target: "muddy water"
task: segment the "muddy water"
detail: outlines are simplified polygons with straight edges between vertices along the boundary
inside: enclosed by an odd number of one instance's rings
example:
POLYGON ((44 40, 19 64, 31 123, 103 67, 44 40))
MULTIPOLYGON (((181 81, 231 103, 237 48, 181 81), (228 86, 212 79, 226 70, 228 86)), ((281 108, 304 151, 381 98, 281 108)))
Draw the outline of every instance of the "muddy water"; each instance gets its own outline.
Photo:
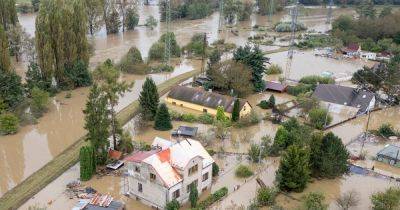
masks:
MULTIPOLYGON (((89 90, 89 88, 80 88, 72 91, 71 90, 72 98, 66 98, 66 92, 58 94, 53 98, 48 112, 38 120, 38 124, 21 127, 19 132, 14 135, 0 136, 0 177, 2 177, 0 181, 0 196, 40 168, 72 144, 79 138, 84 135, 85 131, 83 127, 84 123, 84 116, 82 112, 84 108, 89 90)), ((130 75, 126 75, 121 78, 126 81, 134 81, 135 85, 132 90, 120 98, 120 103, 116 109, 119 110, 138 98, 138 95, 145 80, 145 76, 130 75)), ((193 61, 183 60, 172 73, 164 74, 156 74, 150 75, 154 80, 157 85, 168 79, 174 76, 190 71, 199 66, 200 61, 193 61)))

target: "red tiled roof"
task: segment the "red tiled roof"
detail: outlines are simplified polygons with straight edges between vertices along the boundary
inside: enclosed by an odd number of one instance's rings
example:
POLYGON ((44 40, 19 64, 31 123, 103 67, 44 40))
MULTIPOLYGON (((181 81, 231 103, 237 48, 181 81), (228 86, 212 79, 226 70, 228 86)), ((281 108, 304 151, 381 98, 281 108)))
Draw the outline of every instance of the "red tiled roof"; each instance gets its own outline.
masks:
POLYGON ((124 159, 125 161, 134 162, 140 162, 154 154, 158 153, 161 150, 152 150, 150 151, 140 151, 133 154, 129 156, 124 159))
POLYGON ((348 51, 358 51, 359 49, 359 45, 356 43, 351 43, 347 45, 346 48, 348 51))

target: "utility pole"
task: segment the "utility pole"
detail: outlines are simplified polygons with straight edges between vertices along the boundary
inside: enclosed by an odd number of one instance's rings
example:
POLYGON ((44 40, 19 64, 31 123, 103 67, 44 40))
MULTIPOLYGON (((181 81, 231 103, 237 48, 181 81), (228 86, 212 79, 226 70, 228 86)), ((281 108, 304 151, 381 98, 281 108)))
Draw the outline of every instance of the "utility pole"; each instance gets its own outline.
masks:
POLYGON ((274 9, 275 5, 274 4, 274 0, 269 0, 269 4, 270 2, 269 7, 269 21, 272 22, 272 17, 274 13, 274 9))
POLYGON ((203 40, 203 50, 202 59, 201 70, 201 74, 205 75, 205 65, 206 57, 207 41, 207 35, 208 34, 204 33, 203 40))
POLYGON ((287 85, 288 81, 290 74, 292 62, 294 52, 295 38, 297 24, 298 8, 298 0, 296 0, 295 4, 293 6, 290 11, 291 19, 291 32, 289 48, 287 58, 286 68, 284 76, 284 80, 287 85))
POLYGON ((364 148, 365 142, 367 139, 367 134, 369 126, 370 118, 371 113, 369 109, 368 111, 368 115, 366 127, 363 138, 362 146, 360 152, 360 156, 362 153, 364 148))
POLYGON ((171 49, 171 36, 170 32, 171 22, 171 0, 165 0, 165 10, 166 16, 165 20, 166 28, 166 34, 164 58, 164 64, 169 66, 170 65, 171 49))
POLYGON ((329 24, 331 24, 332 16, 332 12, 334 3, 333 0, 330 0, 329 3, 327 17, 326 23, 329 24))
POLYGON ((224 0, 219 0, 219 20, 218 31, 219 33, 223 30, 225 21, 224 16, 224 0))

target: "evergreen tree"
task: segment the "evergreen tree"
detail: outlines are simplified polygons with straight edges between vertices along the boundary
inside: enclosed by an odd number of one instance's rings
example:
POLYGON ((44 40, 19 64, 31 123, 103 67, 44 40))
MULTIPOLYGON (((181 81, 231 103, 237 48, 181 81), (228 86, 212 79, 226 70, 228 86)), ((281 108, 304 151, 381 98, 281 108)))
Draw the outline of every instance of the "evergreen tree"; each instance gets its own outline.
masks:
POLYGON ((40 116, 47 110, 49 102, 49 93, 40 89, 36 87, 34 87, 31 91, 31 99, 32 99, 31 104, 31 108, 32 114, 33 112, 36 117, 40 116))
POLYGON ((240 103, 239 99, 236 99, 234 103, 232 114, 232 121, 236 122, 237 121, 239 120, 240 116, 240 103))
POLYGON ((179 210, 180 206, 180 203, 175 199, 173 199, 173 200, 167 203, 165 207, 166 210, 179 210))
POLYGON ((93 147, 89 146, 85 146, 80 149, 79 160, 80 158, 80 180, 83 181, 89 181, 95 171, 96 165, 94 157, 94 151, 93 147))
POLYGON ((6 33, 1 25, 0 26, 0 71, 4 71, 7 72, 11 71, 10 57, 9 52, 8 45, 8 41, 6 33))
POLYGON ((119 28, 121 27, 121 23, 119 14, 114 5, 112 5, 112 9, 111 7, 109 14, 107 16, 105 21, 106 23, 107 34, 114 34, 119 32, 119 28))
POLYGON ((11 113, 4 113, 0 115, 0 133, 3 134, 7 135, 11 134, 15 134, 18 130, 19 125, 19 121, 18 117, 11 113))
POLYGON ((86 63, 81 60, 79 60, 74 63, 74 65, 65 69, 65 75, 69 80, 70 84, 72 87, 70 88, 83 87, 90 86, 92 83, 92 77, 89 71, 88 66, 86 63))
POLYGON ((159 103, 159 95, 157 89, 157 87, 152 79, 148 77, 144 83, 142 87, 142 90, 140 94, 139 99, 140 108, 146 120, 153 120, 156 115, 159 103))
POLYGON ((308 182, 310 177, 309 160, 309 154, 307 150, 295 145, 288 147, 285 153, 282 157, 280 163, 279 169, 276 173, 276 178, 278 185, 279 189, 285 191, 291 191, 300 192, 304 190, 308 182))
POLYGON ((163 103, 164 104, 160 104, 159 109, 158 107, 157 113, 155 117, 155 123, 154 128, 157 130, 164 131, 172 129, 171 119, 169 113, 167 106, 163 103))
POLYGON ((90 35, 93 35, 100 30, 102 22, 103 9, 103 5, 101 0, 85 0, 86 12, 88 19, 88 28, 90 35))
POLYGON ((7 31, 10 26, 11 25, 16 25, 18 21, 18 18, 16 8, 16 1, 14 0, 1 0, 0 3, 0 20, 3 27, 7 31))
POLYGON ((129 30, 134 30, 134 29, 138 24, 139 20, 139 16, 134 8, 129 8, 128 10, 127 8, 125 22, 124 24, 128 31, 129 30))
POLYGON ((87 101, 85 110, 83 112, 85 115, 85 123, 84 127, 87 131, 86 140, 90 141, 91 145, 94 149, 96 161, 97 164, 105 164, 107 157, 107 152, 109 147, 109 143, 108 138, 110 135, 109 129, 110 125, 109 113, 107 109, 107 101, 105 97, 103 97, 101 90, 96 83, 91 88, 89 96, 87 101))
POLYGON ((264 56, 262 52, 257 45, 253 47, 249 46, 251 45, 247 45, 244 47, 239 47, 234 53, 234 60, 235 60, 242 63, 246 65, 252 69, 252 80, 255 90, 255 91, 259 92, 264 90, 265 86, 264 82, 262 78, 265 71, 265 67, 264 63, 269 61, 269 58, 264 57, 264 56))
POLYGON ((198 191, 196 187, 194 186, 192 186, 190 190, 189 198, 191 205, 192 208, 195 208, 197 206, 198 198, 198 191))
POLYGON ((107 105, 109 113, 111 124, 111 134, 113 141, 114 150, 118 150, 118 140, 120 140, 122 135, 122 130, 117 119, 117 114, 115 108, 117 106, 120 95, 121 96, 127 91, 129 91, 133 84, 128 84, 125 82, 119 82, 118 80, 120 75, 118 70, 116 69, 114 65, 110 59, 108 59, 101 65, 97 67, 94 73, 95 79, 101 83, 100 88, 104 95, 107 101, 107 105))
POLYGON ((348 171, 347 161, 349 158, 349 154, 346 148, 343 144, 340 138, 336 136, 331 132, 329 132, 323 137, 320 152, 316 149, 312 152, 317 152, 311 156, 320 155, 320 160, 310 159, 314 160, 311 164, 313 170, 322 177, 333 178, 338 177, 342 175, 348 171))
POLYGON ((1 68, 0 70, 0 98, 2 98, 7 106, 8 107, 12 109, 16 107, 24 98, 24 93, 23 88, 21 82, 21 78, 14 71, 10 72, 4 72, 1 68))
POLYGON ((34 88, 34 87, 38 87, 40 89, 45 90, 49 90, 50 88, 51 82, 47 81, 45 81, 45 79, 40 70, 38 65, 35 63, 30 63, 28 66, 28 70, 27 70, 25 79, 26 83, 26 87, 30 90, 34 88))
POLYGON ((275 98, 273 94, 272 94, 269 99, 268 101, 268 105, 270 109, 271 108, 275 107, 275 98))
POLYGON ((39 10, 40 0, 31 0, 31 2, 33 9, 34 12, 38 12, 39 10))

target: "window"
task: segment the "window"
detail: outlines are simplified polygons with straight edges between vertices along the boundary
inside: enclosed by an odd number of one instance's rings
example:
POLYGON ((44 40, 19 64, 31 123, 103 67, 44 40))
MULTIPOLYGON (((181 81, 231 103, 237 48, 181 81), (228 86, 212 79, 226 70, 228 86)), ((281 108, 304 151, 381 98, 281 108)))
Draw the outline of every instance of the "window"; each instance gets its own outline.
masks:
POLYGON ((197 164, 195 165, 190 168, 189 169, 188 174, 189 176, 192 175, 192 174, 197 172, 198 170, 198 165, 197 164))
POLYGON ((207 109, 203 109, 203 112, 206 113, 209 111, 207 109))
POLYGON ((203 174, 202 179, 203 182, 207 180, 208 180, 208 174, 210 173, 206 172, 208 173, 203 174))
POLYGON ((179 198, 180 196, 180 190, 179 189, 175 191, 174 191, 172 195, 172 198, 175 199, 179 198))
POLYGON ((150 173, 150 180, 153 181, 156 179, 156 175, 152 173, 150 173))
POLYGON ((187 185, 187 193, 190 193, 190 189, 193 187, 197 188, 198 184, 197 182, 199 181, 196 180, 191 183, 192 184, 187 185))
POLYGON ((140 168, 137 166, 135 166, 135 172, 140 172, 140 168))
POLYGON ((143 188, 141 183, 138 183, 138 192, 143 192, 143 188))

